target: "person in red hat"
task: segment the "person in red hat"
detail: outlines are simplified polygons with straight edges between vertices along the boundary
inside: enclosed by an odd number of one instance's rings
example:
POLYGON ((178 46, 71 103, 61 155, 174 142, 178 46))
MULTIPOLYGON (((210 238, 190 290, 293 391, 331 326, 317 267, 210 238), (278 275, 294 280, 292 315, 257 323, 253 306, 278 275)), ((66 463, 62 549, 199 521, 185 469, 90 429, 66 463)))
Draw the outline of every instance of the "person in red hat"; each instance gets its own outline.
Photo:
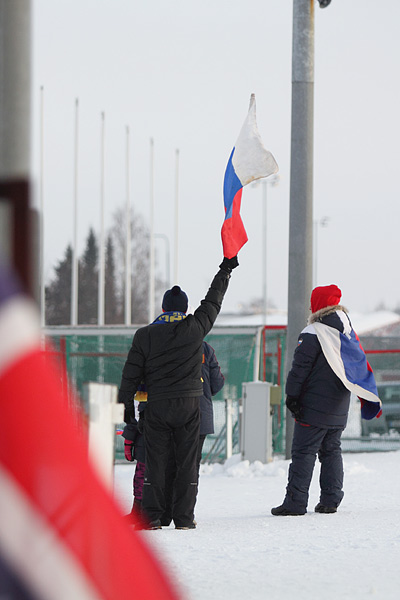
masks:
POLYGON ((326 286, 316 287, 311 294, 311 314, 308 325, 300 334, 292 365, 286 381, 286 404, 295 419, 295 425, 292 446, 292 461, 290 465, 285 499, 281 505, 270 510, 274 516, 303 515, 307 512, 309 489, 317 453, 321 463, 320 482, 320 500, 314 510, 319 513, 335 513, 343 497, 343 465, 341 451, 341 436, 347 422, 351 393, 329 365, 321 346, 314 324, 319 323, 344 333, 351 330, 351 324, 346 309, 340 305, 341 290, 334 284, 326 286))

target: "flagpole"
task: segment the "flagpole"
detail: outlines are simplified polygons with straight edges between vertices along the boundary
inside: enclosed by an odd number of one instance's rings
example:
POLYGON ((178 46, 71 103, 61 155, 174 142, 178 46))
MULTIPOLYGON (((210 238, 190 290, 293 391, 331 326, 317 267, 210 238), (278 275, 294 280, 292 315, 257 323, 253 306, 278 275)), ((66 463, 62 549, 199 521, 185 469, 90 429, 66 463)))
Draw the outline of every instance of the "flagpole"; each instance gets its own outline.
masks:
POLYGON ((263 225, 262 238, 262 287, 263 309, 263 324, 267 326, 267 308, 268 302, 267 295, 268 285, 267 287, 268 273, 268 256, 267 243, 268 235, 267 237, 268 221, 267 213, 268 207, 268 186, 274 187, 279 184, 279 175, 275 174, 266 179, 261 180, 262 190, 262 221, 263 225))
POLYGON ((174 252, 174 284, 178 284, 178 254, 179 232, 179 149, 176 149, 175 177, 175 229, 174 252))
POLYGON ((262 278, 263 300, 263 324, 267 326, 267 186, 268 184, 266 180, 262 180, 262 221, 263 225, 262 246, 262 278))
POLYGON ((100 326, 104 325, 104 294, 105 272, 105 262, 104 239, 104 158, 105 136, 105 114, 103 111, 101 114, 101 166, 100 189, 100 228, 99 251, 99 272, 98 295, 98 325, 100 326))
POLYGON ((44 89, 41 85, 40 92, 40 193, 40 269, 40 298, 41 320, 41 327, 45 327, 45 285, 44 262, 44 89))
POLYGON ((131 217, 130 194, 130 180, 129 176, 130 156, 130 131, 128 125, 126 128, 126 245, 125 268, 125 325, 131 325, 131 217))
POLYGON ((150 140, 150 257, 149 280, 149 322, 154 321, 155 305, 154 297, 155 287, 155 260, 154 237, 154 141, 152 137, 150 140))
POLYGON ((71 284, 71 325, 76 326, 78 322, 78 269, 77 246, 77 215, 78 193, 78 155, 79 121, 79 102, 77 97, 75 103, 74 139, 74 188, 73 221, 73 242, 71 284))

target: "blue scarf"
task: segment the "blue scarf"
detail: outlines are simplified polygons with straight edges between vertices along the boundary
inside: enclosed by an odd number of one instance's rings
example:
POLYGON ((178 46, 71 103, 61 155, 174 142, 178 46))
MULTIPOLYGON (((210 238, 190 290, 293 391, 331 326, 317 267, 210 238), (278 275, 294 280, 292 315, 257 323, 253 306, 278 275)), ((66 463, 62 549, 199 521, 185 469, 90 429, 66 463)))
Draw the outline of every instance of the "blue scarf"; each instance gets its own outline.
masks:
POLYGON ((159 323, 168 323, 178 321, 185 319, 187 315, 185 313, 177 311, 167 311, 169 312, 165 312, 160 315, 154 320, 152 324, 159 323))

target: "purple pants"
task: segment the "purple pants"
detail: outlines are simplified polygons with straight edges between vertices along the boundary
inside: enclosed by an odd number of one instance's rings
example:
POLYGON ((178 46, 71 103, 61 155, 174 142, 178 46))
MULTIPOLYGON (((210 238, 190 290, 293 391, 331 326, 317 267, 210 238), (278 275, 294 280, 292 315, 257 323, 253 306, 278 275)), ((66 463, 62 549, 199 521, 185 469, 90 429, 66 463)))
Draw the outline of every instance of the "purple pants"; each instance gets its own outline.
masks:
POLYGON ((137 461, 133 480, 133 494, 135 499, 141 501, 142 499, 143 487, 144 483, 145 463, 137 461))

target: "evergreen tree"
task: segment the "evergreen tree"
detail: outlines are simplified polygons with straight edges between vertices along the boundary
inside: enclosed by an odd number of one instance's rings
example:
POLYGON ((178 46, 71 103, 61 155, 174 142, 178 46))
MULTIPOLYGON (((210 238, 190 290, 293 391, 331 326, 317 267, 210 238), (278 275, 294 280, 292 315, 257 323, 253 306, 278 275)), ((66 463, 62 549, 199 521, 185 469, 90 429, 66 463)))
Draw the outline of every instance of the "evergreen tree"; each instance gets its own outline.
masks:
POLYGON ((69 244, 65 252, 64 259, 59 262, 55 269, 55 277, 45 289, 46 325, 68 325, 71 321, 71 287, 72 265, 72 258, 73 254, 71 246, 69 244))
MULTIPOLYGON (((114 224, 107 239, 105 273, 105 324, 124 324, 125 275, 125 211, 119 208, 114 215, 114 224)), ((149 284, 149 232, 141 216, 137 216, 132 213, 131 226, 132 235, 131 254, 131 322, 135 324, 144 324, 148 322, 149 284)), ((91 227, 87 238, 85 250, 79 261, 78 270, 78 324, 98 324, 98 295, 99 251, 95 233, 91 227)), ((55 269, 55 277, 46 290, 46 324, 51 325, 70 325, 72 250, 69 245, 64 258, 55 269)), ((165 282, 156 279, 156 312, 160 309, 162 297, 166 287, 165 282)))
POLYGON ((121 303, 118 295, 116 281, 115 261, 114 256, 114 247, 111 235, 107 237, 105 264, 105 324, 120 324, 124 321, 122 312, 121 303))
POLYGON ((79 274, 78 297, 78 324, 97 324, 98 320, 98 246, 95 234, 92 228, 90 228, 86 243, 86 247, 82 257, 79 261, 79 274))

